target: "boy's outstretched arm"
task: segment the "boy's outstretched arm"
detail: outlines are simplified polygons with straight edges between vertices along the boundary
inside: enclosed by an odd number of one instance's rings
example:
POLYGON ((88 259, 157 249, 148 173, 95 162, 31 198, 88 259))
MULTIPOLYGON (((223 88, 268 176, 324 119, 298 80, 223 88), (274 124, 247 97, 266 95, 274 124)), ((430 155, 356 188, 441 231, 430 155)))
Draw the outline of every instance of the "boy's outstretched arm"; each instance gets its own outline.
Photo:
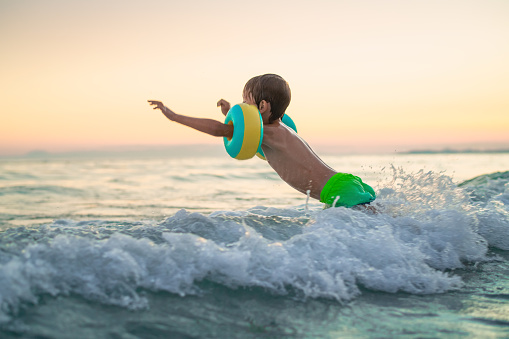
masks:
POLYGON ((148 100, 149 104, 155 106, 154 109, 160 109, 161 111, 168 119, 192 128, 210 135, 214 136, 231 138, 233 135, 233 125, 225 124, 215 120, 209 119, 200 118, 196 118, 178 114, 174 112, 170 109, 165 106, 162 102, 153 100, 148 100))

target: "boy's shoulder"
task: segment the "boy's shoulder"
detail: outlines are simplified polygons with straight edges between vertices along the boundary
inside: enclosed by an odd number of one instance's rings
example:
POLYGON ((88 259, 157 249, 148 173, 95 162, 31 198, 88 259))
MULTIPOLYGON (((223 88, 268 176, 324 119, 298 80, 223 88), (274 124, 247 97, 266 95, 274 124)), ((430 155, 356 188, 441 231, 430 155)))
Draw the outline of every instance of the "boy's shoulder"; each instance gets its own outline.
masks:
POLYGON ((273 133, 281 136, 290 135, 296 135, 296 132, 291 128, 280 121, 279 120, 272 123, 263 125, 264 131, 264 135, 267 133, 273 133))
POLYGON ((268 134, 273 135, 271 134, 279 135, 282 133, 284 133, 284 129, 283 124, 280 123, 280 121, 276 121, 269 124, 264 124, 263 126, 264 132, 264 136, 268 134))
POLYGON ((287 126, 282 124, 278 121, 270 124, 264 124, 264 130, 263 135, 264 143, 272 147, 277 149, 286 147, 297 142, 300 142, 300 138, 298 137, 296 133, 287 126))

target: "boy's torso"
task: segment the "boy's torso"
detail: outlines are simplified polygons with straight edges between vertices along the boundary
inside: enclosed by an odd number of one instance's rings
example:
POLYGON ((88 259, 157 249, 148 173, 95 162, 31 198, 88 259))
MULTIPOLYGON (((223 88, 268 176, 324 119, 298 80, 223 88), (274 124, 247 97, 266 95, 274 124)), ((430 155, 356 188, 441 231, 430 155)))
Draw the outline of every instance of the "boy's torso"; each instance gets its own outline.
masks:
POLYGON ((264 125, 264 135, 262 147, 266 158, 272 168, 277 172, 280 177, 292 187, 305 194, 309 189, 311 197, 320 200, 320 193, 326 183, 336 172, 322 161, 307 144, 307 143, 288 127, 283 124, 276 122, 276 123, 264 125))

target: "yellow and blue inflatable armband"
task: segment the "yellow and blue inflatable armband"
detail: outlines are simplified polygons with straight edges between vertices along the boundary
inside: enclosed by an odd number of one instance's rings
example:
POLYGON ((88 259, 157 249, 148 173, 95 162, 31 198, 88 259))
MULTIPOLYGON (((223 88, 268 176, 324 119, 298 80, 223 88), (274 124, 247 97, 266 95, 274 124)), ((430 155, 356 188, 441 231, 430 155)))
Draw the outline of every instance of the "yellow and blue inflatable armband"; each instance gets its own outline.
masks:
POLYGON ((256 106, 243 103, 232 107, 226 115, 225 124, 230 124, 234 126, 232 139, 224 138, 224 143, 227 153, 233 158, 240 160, 245 160, 253 157, 261 147, 263 136, 263 123, 260 112, 256 106))

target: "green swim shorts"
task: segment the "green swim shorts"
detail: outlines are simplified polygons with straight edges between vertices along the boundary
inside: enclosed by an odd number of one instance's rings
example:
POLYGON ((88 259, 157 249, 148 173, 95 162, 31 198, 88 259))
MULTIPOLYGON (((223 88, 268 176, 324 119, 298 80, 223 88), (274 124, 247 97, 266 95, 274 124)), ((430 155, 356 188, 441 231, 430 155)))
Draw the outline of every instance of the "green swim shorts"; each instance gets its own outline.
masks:
POLYGON ((343 173, 337 173, 328 180, 321 192, 319 200, 329 206, 325 207, 337 207, 341 206, 350 207, 361 204, 369 203, 375 200, 376 195, 372 187, 362 182, 360 178, 351 174, 343 173))

